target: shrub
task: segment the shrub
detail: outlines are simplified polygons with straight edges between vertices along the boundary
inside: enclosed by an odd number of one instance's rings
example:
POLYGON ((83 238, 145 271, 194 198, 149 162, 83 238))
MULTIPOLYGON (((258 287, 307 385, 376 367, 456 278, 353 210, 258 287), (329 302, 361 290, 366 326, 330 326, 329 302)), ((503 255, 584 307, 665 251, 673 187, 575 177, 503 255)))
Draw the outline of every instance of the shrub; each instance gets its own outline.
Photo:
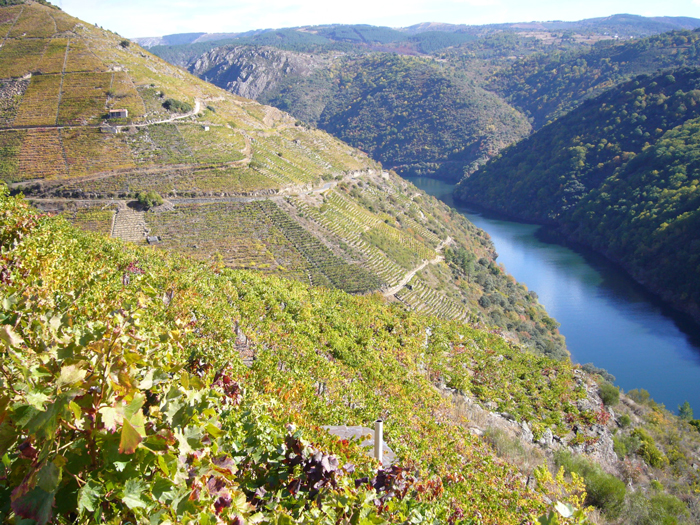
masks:
POLYGON ((130 45, 130 41, 126 39, 123 39, 119 44, 121 47, 125 49, 129 47, 130 45))
POLYGON ((619 421, 620 426, 624 428, 628 427, 631 423, 631 419, 629 415, 628 414, 624 414, 620 416, 619 421))
POLYGON ((154 191, 149 191, 147 192, 141 192, 137 195, 137 199, 140 204, 147 209, 156 206, 163 204, 163 198, 159 194, 154 191))
POLYGON ((626 495, 625 484, 616 477, 602 471, 600 467, 579 456, 574 456, 568 452, 560 451, 555 454, 555 461, 558 467, 564 467, 567 473, 575 473, 584 479, 587 494, 586 503, 601 509, 608 518, 613 519, 617 518, 622 511, 626 495))
POLYGON ((600 396, 603 402, 606 406, 614 406, 618 404, 620 394, 619 389, 612 384, 607 381, 600 385, 599 392, 600 396))
POLYGON ((624 440, 614 436, 613 439, 614 446, 613 447, 614 451, 619 458, 622 459, 627 456, 628 453, 626 444, 624 440))
POLYGON ((189 103, 170 98, 168 98, 163 103, 163 107, 167 110, 172 112, 183 113, 187 113, 193 111, 193 106, 189 103))
POLYGON ((671 495, 664 493, 658 493, 647 499, 643 493, 636 492, 630 495, 626 506, 625 513, 628 523, 633 523, 636 525, 655 525, 659 524, 668 525, 674 525, 679 523, 679 518, 681 519, 688 516, 688 509, 682 501, 671 495))
POLYGON ((651 466, 657 468, 662 468, 668 463, 668 459, 666 457, 656 446, 652 437, 642 428, 638 428, 633 431, 631 435, 639 439, 640 445, 637 454, 641 457, 651 466))

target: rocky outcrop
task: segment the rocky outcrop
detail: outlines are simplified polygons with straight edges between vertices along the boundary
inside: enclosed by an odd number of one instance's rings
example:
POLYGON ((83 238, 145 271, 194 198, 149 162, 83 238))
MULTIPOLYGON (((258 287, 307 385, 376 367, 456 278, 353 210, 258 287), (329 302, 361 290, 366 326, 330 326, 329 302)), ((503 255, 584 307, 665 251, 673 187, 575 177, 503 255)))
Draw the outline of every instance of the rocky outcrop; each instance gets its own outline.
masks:
POLYGON ((210 51, 196 58, 187 68, 191 73, 235 94, 247 98, 256 99, 263 93, 273 91, 282 79, 292 76, 306 76, 321 65, 323 59, 307 54, 287 52, 275 48, 242 46, 224 46, 210 51))
POLYGON ((519 439, 526 450, 530 450, 530 455, 535 455, 534 449, 538 449, 548 457, 558 450, 566 450, 574 454, 584 455, 599 464, 606 472, 619 474, 621 463, 614 450, 613 431, 617 426, 613 410, 605 407, 599 395, 597 383, 584 372, 578 369, 575 373, 577 383, 585 387, 587 396, 579 401, 577 408, 582 411, 587 410, 599 413, 606 413, 611 416, 604 421, 579 428, 565 436, 556 435, 549 427, 535 436, 527 421, 520 421, 510 413, 497 411, 497 404, 493 401, 482 403, 463 393, 440 384, 442 394, 451 398, 460 416, 464 417, 472 433, 476 435, 483 435, 496 429, 515 439, 519 439))

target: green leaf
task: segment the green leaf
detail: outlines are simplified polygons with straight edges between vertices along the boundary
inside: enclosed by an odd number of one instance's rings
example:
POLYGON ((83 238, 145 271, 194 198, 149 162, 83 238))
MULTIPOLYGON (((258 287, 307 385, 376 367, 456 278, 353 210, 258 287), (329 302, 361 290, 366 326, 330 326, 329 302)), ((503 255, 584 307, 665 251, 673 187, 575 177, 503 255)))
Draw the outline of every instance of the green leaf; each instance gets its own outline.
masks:
POLYGON ((8 297, 4 297, 2 301, 2 305, 3 309, 8 311, 12 309, 18 302, 18 297, 14 294, 8 297))
POLYGON ((140 437, 145 437, 146 433, 145 428, 145 417, 142 411, 140 410, 134 414, 130 417, 128 419, 131 424, 134 428, 142 436, 140 437))
POLYGON ((126 481, 122 494, 121 501, 131 509, 142 508, 147 508, 147 502, 142 499, 142 494, 145 488, 145 484, 138 480, 130 479, 126 481))
POLYGON ((129 404, 124 409, 124 414, 127 419, 131 419, 143 406, 145 403, 146 399, 144 395, 137 393, 129 404))
POLYGON ((10 425, 8 421, 3 421, 0 425, 0 456, 4 456, 5 453, 12 447, 16 440, 18 436, 17 431, 10 425))
POLYGON ((142 436, 132 425, 126 418, 123 422, 121 437, 119 448, 119 453, 126 454, 133 454, 142 440, 142 436))
POLYGON ((65 408, 68 403, 68 399, 62 395, 53 403, 48 406, 46 411, 37 413, 27 425, 27 429, 38 436, 47 439, 53 438, 58 428, 58 421, 65 408))
POLYGON ((79 490, 78 499, 78 508, 80 512, 86 511, 91 513, 95 512, 102 498, 101 487, 95 480, 90 480, 79 490))
POLYGON ((45 403, 49 400, 49 396, 43 393, 39 392, 30 392, 26 397, 27 403, 32 406, 41 411, 45 411, 45 403))
POLYGON ((149 436, 143 441, 143 445, 152 451, 157 452, 166 452, 169 448, 168 441, 162 436, 155 434, 149 436))
POLYGON ((61 326, 62 316, 58 315, 55 315, 50 319, 49 324, 50 329, 54 332, 54 333, 58 331, 59 327, 61 326))
POLYGON ((37 525, 45 525, 51 518, 54 496, 54 492, 48 492, 37 486, 23 494, 21 494, 23 487, 21 484, 13 493, 11 506, 13 511, 19 516, 25 518, 34 520, 37 525))
POLYGON ((86 371, 81 369, 79 365, 69 365, 62 367, 60 376, 57 382, 57 387, 78 383, 83 381, 87 373, 86 371))
POLYGON ((0 338, 7 347, 18 346, 24 341, 13 329, 10 325, 0 325, 0 338))
POLYGON ((62 476, 62 470, 52 462, 48 462, 39 472, 37 478, 37 485, 42 489, 48 493, 55 493, 58 489, 62 476))
POLYGON ((152 486, 152 493, 155 499, 162 503, 170 503, 176 498, 177 493, 175 484, 170 480, 163 478, 158 478, 152 486))

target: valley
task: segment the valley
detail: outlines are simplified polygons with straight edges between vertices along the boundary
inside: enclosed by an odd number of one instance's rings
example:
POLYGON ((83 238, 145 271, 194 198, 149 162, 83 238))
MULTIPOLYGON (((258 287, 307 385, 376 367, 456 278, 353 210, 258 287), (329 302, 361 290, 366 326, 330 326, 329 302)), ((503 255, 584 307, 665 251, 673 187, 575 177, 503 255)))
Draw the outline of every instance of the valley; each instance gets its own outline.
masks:
POLYGON ((474 224, 489 234, 501 261, 513 274, 515 278, 537 292, 538 299, 558 322, 574 361, 581 364, 592 363, 615 376, 615 383, 626 390, 645 388, 659 402, 669 407, 677 407, 687 400, 695 405, 700 397, 700 330, 690 317, 675 311, 637 283, 621 268, 600 255, 577 244, 568 243, 551 227, 513 221, 501 215, 455 204, 452 195, 453 186, 431 179, 414 179, 410 181, 427 192, 454 206, 474 224))
MULTIPOLYGON (((700 420, 693 417, 696 348, 668 349, 679 336, 641 291, 621 283, 623 300, 575 303, 595 362, 580 366, 580 334, 572 332, 566 301, 596 291, 613 273, 589 268, 574 251, 552 254, 559 275, 542 261, 521 265, 497 228, 484 218, 447 205, 406 178, 421 174, 458 184, 453 196, 545 224, 645 273, 658 292, 669 291, 687 305, 695 304, 697 180, 698 18, 619 15, 582 21, 486 25, 421 24, 397 29, 364 25, 310 26, 229 34, 190 33, 142 41, 163 58, 109 30, 73 17, 44 0, 5 0, 0 9, 0 522, 20 525, 84 523, 211 523, 289 525, 293 523, 604 524, 688 524, 700 521, 700 420), (381 419, 392 464, 370 455, 358 441, 337 438, 327 427, 369 427, 381 419), (580 272, 588 288, 569 278, 580 272)), ((533 234, 537 227, 520 225, 514 237, 533 234)))

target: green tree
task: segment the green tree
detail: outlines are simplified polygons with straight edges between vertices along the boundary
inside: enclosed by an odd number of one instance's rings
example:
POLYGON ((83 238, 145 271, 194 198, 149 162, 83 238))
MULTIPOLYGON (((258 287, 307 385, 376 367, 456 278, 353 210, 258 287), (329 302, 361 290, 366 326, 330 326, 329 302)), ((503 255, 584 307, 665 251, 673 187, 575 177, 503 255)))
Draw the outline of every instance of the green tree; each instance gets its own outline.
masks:
POLYGON ((686 400, 683 404, 678 407, 679 411, 679 417, 684 420, 688 421, 693 420, 693 410, 688 401, 686 400))

